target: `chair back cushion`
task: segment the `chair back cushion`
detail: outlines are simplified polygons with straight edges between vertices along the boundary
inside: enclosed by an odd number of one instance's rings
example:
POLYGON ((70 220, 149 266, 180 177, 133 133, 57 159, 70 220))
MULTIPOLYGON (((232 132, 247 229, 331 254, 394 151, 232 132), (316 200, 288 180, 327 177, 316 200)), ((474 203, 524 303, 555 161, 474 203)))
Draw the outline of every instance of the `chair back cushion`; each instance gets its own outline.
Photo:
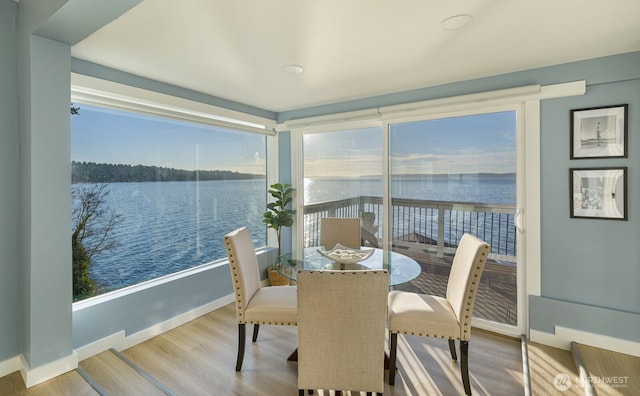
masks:
POLYGON ((361 245, 361 222, 360 218, 341 218, 327 217, 321 219, 320 236, 320 243, 326 250, 330 250, 338 243, 349 248, 358 249, 361 245))
POLYGON ((490 251, 490 246, 483 241, 469 234, 464 234, 459 244, 455 254, 450 273, 447 288, 446 297, 453 309, 460 324, 460 339, 467 341, 470 339, 471 321, 476 296, 482 272, 484 268, 486 260, 490 251))
POLYGON ((227 252, 236 302, 236 306, 237 318, 239 323, 245 323, 244 313, 247 305, 255 294, 261 288, 258 263, 250 233, 247 227, 243 227, 229 233, 224 236, 224 241, 227 252))
POLYGON ((298 389, 326 389, 358 391, 384 392, 384 351, 389 273, 385 270, 345 271, 306 271, 300 270, 297 275, 298 299, 298 389))

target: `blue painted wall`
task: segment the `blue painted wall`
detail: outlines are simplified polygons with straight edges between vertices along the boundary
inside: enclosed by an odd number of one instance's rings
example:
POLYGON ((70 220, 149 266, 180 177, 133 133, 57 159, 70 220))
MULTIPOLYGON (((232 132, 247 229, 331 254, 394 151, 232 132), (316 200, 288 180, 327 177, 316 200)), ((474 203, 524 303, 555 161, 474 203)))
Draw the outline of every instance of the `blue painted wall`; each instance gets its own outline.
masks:
POLYGON ((640 63, 638 63, 639 77, 633 80, 590 85, 585 96, 545 101, 542 107, 542 162, 542 217, 543 229, 542 242, 543 248, 542 293, 545 297, 632 312, 640 313, 640 242, 640 136, 640 63), (570 141, 566 137, 569 127, 569 110, 574 109, 629 103, 629 158, 569 160, 570 141), (629 221, 621 221, 569 218, 568 168, 625 166, 629 167, 627 192, 629 221))
POLYGON ((17 36, 16 27, 18 6, 14 1, 2 0, 0 4, 0 319, 0 362, 16 355, 21 352, 23 325, 22 307, 23 303, 19 292, 20 278, 18 262, 18 197, 19 185, 18 176, 19 172, 18 145, 18 88, 17 84, 18 66, 17 36))
MULTIPOLYGON (((555 325, 640 342, 640 245, 640 55, 636 53, 626 56, 612 57, 607 64, 604 59, 597 62, 602 68, 602 74, 608 76, 593 83, 588 79, 587 93, 583 96, 543 101, 541 109, 541 181, 542 243, 541 296, 530 298, 531 328, 553 334, 555 325), (570 109, 575 109, 622 104, 629 104, 629 121, 628 158, 569 160, 570 142, 568 138, 570 109), (569 168, 599 167, 628 166, 628 221, 622 221, 569 218, 569 168), (617 76, 617 71, 635 70, 635 75, 617 76)), ((577 74, 593 66, 589 61, 578 65, 577 74)))
POLYGON ((171 282, 158 284, 153 287, 126 294, 107 302, 74 310, 73 317, 73 336, 74 348, 78 348, 116 333, 123 331, 129 336, 198 307, 229 295, 233 292, 228 265, 222 265, 217 267, 194 273, 171 282))

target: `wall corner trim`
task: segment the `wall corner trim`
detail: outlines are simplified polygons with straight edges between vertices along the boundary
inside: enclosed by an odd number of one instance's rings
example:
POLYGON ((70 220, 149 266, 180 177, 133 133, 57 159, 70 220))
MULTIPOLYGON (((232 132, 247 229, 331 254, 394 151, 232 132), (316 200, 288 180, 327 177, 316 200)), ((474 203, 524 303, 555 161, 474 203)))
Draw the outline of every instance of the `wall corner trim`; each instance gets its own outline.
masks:
POLYGON ((48 363, 35 368, 29 368, 29 364, 21 353, 20 357, 21 365, 20 372, 26 387, 29 388, 33 386, 70 371, 75 370, 78 366, 78 356, 75 351, 72 354, 48 363))

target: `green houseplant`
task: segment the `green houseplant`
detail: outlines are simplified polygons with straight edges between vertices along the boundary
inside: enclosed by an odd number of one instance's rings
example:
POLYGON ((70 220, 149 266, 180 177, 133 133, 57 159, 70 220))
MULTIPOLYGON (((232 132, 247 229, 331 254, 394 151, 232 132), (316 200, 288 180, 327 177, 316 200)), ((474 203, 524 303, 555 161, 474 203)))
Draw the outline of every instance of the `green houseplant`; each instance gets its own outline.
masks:
POLYGON ((276 183, 271 185, 268 192, 275 200, 267 204, 267 210, 263 216, 263 222, 267 224, 267 227, 275 230, 277 237, 278 251, 278 255, 280 255, 281 237, 281 231, 282 227, 289 227, 293 225, 293 216, 296 211, 286 207, 292 202, 294 194, 296 190, 289 184, 276 183))

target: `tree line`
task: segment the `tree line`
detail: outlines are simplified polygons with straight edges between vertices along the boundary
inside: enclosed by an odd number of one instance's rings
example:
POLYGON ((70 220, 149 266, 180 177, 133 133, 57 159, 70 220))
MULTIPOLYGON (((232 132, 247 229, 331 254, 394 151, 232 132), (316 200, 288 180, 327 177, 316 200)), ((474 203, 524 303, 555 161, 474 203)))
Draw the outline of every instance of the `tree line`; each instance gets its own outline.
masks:
POLYGON ((72 161, 72 183, 97 183, 171 181, 185 181, 234 180, 240 180, 264 178, 264 175, 251 174, 222 170, 199 170, 195 171, 163 167, 138 165, 114 164, 107 164, 101 163, 72 161))

